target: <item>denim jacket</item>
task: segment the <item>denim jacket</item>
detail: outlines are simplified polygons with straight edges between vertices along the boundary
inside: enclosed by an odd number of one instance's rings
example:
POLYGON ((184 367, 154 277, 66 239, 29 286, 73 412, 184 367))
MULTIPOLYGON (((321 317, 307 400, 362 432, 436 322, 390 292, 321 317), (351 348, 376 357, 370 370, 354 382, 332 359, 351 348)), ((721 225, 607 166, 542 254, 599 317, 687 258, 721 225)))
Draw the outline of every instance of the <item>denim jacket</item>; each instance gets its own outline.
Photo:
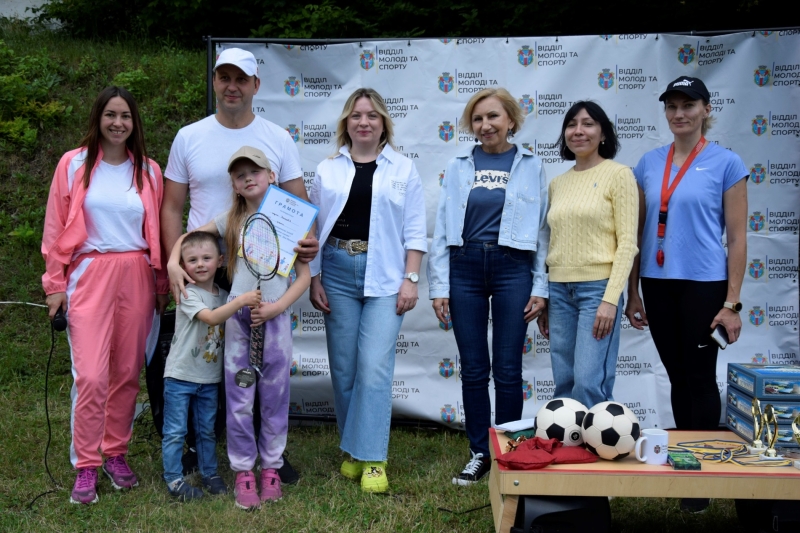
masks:
MULTIPOLYGON (((533 285, 531 296, 548 297, 548 277, 545 263, 549 242, 550 231, 546 218, 548 202, 548 186, 541 160, 518 144, 506 190, 506 200, 502 213, 498 244, 522 250, 534 251, 532 262, 533 285)), ((469 151, 459 155, 448 162, 437 208, 435 228, 427 267, 430 299, 439 298, 449 298, 450 288, 449 246, 463 246, 463 232, 467 201, 474 183, 475 172, 472 146, 469 151)))

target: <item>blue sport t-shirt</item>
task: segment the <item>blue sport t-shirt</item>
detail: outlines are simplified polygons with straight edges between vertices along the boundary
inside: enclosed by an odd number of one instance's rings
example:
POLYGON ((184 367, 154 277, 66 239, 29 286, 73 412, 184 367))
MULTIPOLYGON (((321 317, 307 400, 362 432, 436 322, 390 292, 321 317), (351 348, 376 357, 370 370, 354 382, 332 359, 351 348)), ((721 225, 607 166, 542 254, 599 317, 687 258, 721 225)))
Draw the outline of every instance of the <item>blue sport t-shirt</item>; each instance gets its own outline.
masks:
POLYGON ((498 240, 503 207, 505 202, 505 193, 511 170, 517 150, 516 146, 500 154, 485 153, 480 145, 473 150, 473 157, 475 169, 475 176, 472 188, 469 195, 465 215, 464 228, 462 238, 466 241, 472 241, 489 242, 498 240))
MULTIPOLYGON (((634 175, 645 196, 646 216, 641 245, 641 277, 703 281, 719 281, 727 279, 727 257, 721 240, 725 227, 723 207, 723 193, 749 174, 740 157, 731 151, 711 143, 696 157, 672 195, 668 207, 668 216, 663 247, 665 258, 663 267, 657 266, 656 257, 658 246, 657 229, 661 198, 661 188, 669 145, 647 152, 640 160, 634 170, 634 175)), ((670 173, 670 185, 678 173, 679 167, 673 164, 670 173)))

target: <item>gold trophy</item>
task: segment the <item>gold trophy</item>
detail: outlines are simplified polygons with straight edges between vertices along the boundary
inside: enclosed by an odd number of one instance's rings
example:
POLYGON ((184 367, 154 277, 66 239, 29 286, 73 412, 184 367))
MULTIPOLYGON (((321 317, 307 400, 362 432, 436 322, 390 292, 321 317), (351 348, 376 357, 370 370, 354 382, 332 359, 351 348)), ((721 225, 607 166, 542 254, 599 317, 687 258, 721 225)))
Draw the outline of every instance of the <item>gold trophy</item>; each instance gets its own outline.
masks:
POLYGON ((767 450, 761 456, 762 459, 772 460, 783 459, 783 457, 778 455, 775 449, 775 444, 778 438, 778 421, 773 408, 772 404, 768 404, 764 409, 764 422, 768 445, 767 450))
POLYGON ((759 455, 765 452, 766 448, 762 442, 761 437, 764 431, 764 415, 762 412, 759 400, 757 398, 753 398, 751 405, 751 412, 753 419, 754 439, 751 446, 748 446, 748 452, 752 455, 759 455))
MULTIPOLYGON (((800 411, 797 415, 793 420, 792 424, 793 438, 800 447, 800 411)), ((794 450, 790 453, 785 453, 789 457, 800 459, 800 451, 794 450)), ((798 461, 794 461, 794 466, 800 470, 800 460, 796 460, 798 461)))
MULTIPOLYGON (((800 411, 794 410, 793 414, 795 417, 791 424, 792 436, 796 443, 800 446, 800 411)), ((778 454, 782 455, 787 459, 800 459, 800 449, 793 447, 780 447, 776 449, 778 454)), ((794 460, 794 466, 800 470, 800 460, 794 460)))
POLYGON ((800 447, 800 411, 792 421, 792 432, 794 435, 794 440, 800 447))
POLYGON ((799 447, 800 445, 800 413, 794 418, 792 424, 793 436, 799 447))

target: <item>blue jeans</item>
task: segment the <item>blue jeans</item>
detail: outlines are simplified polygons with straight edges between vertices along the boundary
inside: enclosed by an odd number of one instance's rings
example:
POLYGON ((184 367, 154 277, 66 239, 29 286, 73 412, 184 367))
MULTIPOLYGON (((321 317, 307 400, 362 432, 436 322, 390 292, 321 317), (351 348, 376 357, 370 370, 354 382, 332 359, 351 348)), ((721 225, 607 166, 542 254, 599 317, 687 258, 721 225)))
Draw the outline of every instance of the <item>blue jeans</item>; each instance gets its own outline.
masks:
POLYGON ((191 407, 196 437, 196 446, 199 470, 203 477, 217 475, 216 443, 214 429, 217 410, 218 392, 219 383, 199 384, 166 377, 164 381, 164 414, 162 448, 164 478, 167 484, 182 478, 182 460, 184 440, 187 432, 187 418, 191 407))
POLYGON ((592 333, 597 311, 604 295, 608 279, 594 281, 561 283, 550 281, 549 319, 551 362, 555 385, 554 398, 565 397, 575 399, 590 408, 601 402, 612 400, 620 335, 622 295, 617 305, 615 321, 611 332, 600 340, 595 339, 592 333))
POLYGON ((392 405, 392 381, 394 371, 396 340, 404 317, 396 315, 397 294, 384 297, 364 297, 364 285, 367 253, 350 256, 345 249, 339 249, 327 244, 322 249, 322 284, 326 294, 331 312, 325 316, 326 335, 338 428, 341 440, 340 447, 358 461, 386 461, 387 457, 392 405))
POLYGON ((495 392, 495 420, 496 424, 521 419, 523 403, 522 378, 522 352, 528 324, 524 321, 524 309, 529 300, 532 288, 532 252, 486 243, 467 241, 463 247, 450 247, 450 294, 449 303, 454 333, 461 360, 461 379, 466 431, 472 452, 489 457, 488 431, 491 425, 491 407, 489 393, 490 371, 494 380, 495 392), (490 299, 492 316, 492 354, 490 358, 488 342, 488 324, 490 299))

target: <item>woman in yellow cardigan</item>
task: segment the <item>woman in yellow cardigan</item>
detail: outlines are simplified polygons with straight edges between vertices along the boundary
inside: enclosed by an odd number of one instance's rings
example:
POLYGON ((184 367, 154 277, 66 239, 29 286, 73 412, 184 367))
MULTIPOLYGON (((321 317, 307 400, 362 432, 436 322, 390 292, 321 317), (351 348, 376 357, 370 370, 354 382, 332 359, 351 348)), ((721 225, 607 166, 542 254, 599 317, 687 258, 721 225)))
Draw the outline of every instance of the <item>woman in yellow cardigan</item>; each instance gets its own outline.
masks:
POLYGON ((559 141, 561 157, 575 162, 574 167, 553 179, 549 186, 549 210, 547 219, 551 229, 551 238, 547 261, 550 284, 549 315, 539 320, 540 331, 551 339, 551 357, 555 386, 554 397, 570 397, 589 407, 612 398, 619 341, 623 289, 637 251, 638 192, 631 168, 612 161, 620 147, 612 124, 600 106, 591 101, 581 101, 573 105, 565 116, 559 141))

